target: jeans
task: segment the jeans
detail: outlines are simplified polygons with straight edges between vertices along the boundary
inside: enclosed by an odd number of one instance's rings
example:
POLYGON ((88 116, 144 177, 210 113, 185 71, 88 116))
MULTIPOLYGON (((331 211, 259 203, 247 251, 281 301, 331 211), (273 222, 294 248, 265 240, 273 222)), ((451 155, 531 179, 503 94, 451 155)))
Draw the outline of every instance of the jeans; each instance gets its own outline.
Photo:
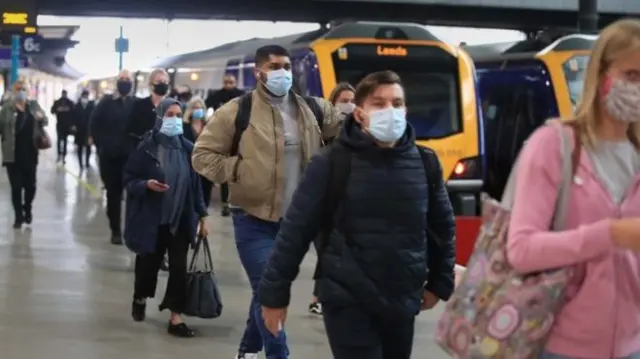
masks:
MULTIPOLYGON (((540 355, 539 359, 579 359, 566 356, 559 355, 548 352, 545 352, 540 355)), ((621 359, 640 359, 640 352, 631 355, 623 358, 618 358, 621 359)))
POLYGON ((283 331, 276 337, 269 333, 263 321, 261 307, 257 297, 257 290, 264 270, 272 250, 279 227, 279 223, 264 221, 248 214, 242 210, 234 208, 232 210, 235 239, 238 252, 241 262, 247 274, 252 290, 252 298, 245 330, 239 348, 239 353, 258 353, 264 348, 267 359, 288 359, 289 352, 286 342, 286 335, 283 331))

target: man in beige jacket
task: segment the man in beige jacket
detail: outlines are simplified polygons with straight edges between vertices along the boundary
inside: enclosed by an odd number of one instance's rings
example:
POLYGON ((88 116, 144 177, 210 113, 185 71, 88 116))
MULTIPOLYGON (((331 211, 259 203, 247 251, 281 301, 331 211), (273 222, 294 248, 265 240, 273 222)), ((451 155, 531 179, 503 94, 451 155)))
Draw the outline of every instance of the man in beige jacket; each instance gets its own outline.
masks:
POLYGON ((240 345, 237 358, 257 358, 257 353, 264 348, 267 359, 284 359, 288 357, 285 332, 281 331, 278 337, 269 334, 264 325, 260 306, 256 297, 256 291, 280 226, 280 220, 285 214, 302 173, 312 156, 324 143, 337 135, 344 116, 327 101, 319 98, 304 98, 291 92, 292 80, 290 55, 285 48, 271 44, 258 49, 255 57, 256 67, 254 72, 258 82, 257 88, 249 94, 231 101, 217 110, 197 140, 193 154, 193 165, 197 172, 216 183, 228 183, 236 243, 241 261, 249 278, 253 292, 246 329, 240 345))

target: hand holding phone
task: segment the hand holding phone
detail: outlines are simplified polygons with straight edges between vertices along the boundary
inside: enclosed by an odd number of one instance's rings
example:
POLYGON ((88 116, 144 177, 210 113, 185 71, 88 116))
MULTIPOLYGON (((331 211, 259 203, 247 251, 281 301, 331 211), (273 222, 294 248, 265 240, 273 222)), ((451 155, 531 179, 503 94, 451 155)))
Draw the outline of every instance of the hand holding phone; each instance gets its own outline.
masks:
POLYGON ((155 192, 164 192, 168 190, 169 186, 166 184, 153 179, 149 179, 146 184, 148 189, 149 189, 155 192))

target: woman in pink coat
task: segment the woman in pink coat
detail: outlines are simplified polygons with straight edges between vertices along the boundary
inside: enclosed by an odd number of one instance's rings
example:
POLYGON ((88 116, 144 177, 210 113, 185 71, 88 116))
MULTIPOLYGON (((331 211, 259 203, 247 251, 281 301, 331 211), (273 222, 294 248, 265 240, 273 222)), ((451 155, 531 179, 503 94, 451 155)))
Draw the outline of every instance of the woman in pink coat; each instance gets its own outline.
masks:
POLYGON ((578 131, 582 142, 580 160, 573 181, 567 213, 566 230, 554 233, 550 230, 561 177, 560 143, 557 130, 546 125, 531 136, 524 147, 517 172, 517 182, 507 252, 510 263, 520 272, 527 273, 562 267, 575 267, 576 273, 567 290, 567 302, 557 315, 545 353, 540 357, 546 359, 640 359, 640 79, 640 20, 622 20, 611 25, 602 31, 593 49, 585 78, 583 94, 571 127, 578 131))

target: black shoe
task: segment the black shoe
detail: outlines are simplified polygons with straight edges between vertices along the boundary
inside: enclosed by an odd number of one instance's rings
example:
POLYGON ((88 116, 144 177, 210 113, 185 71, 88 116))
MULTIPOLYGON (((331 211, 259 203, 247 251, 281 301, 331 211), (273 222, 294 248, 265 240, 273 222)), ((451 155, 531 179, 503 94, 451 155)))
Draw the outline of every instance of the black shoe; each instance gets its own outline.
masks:
POLYGON ((135 322, 140 322, 145 320, 146 312, 146 303, 140 303, 135 300, 132 303, 132 317, 135 322))
POLYGON ((191 329, 184 323, 176 324, 172 324, 170 321, 167 328, 167 332, 171 335, 178 337, 187 338, 191 338, 195 336, 195 332, 191 329))
POLYGON ((16 219, 13 224, 13 229, 21 229, 22 225, 22 220, 18 219, 16 219))
POLYGON ((111 244, 116 245, 122 245, 123 243, 123 241, 121 235, 119 234, 113 233, 115 234, 112 234, 110 239, 111 243, 111 244))
POLYGON ((229 204, 224 204, 222 209, 221 214, 223 217, 226 217, 230 215, 230 209, 228 205, 229 204))
POLYGON ((33 221, 32 212, 30 208, 25 208, 23 213, 24 217, 23 218, 25 224, 30 225, 32 222, 33 221))

